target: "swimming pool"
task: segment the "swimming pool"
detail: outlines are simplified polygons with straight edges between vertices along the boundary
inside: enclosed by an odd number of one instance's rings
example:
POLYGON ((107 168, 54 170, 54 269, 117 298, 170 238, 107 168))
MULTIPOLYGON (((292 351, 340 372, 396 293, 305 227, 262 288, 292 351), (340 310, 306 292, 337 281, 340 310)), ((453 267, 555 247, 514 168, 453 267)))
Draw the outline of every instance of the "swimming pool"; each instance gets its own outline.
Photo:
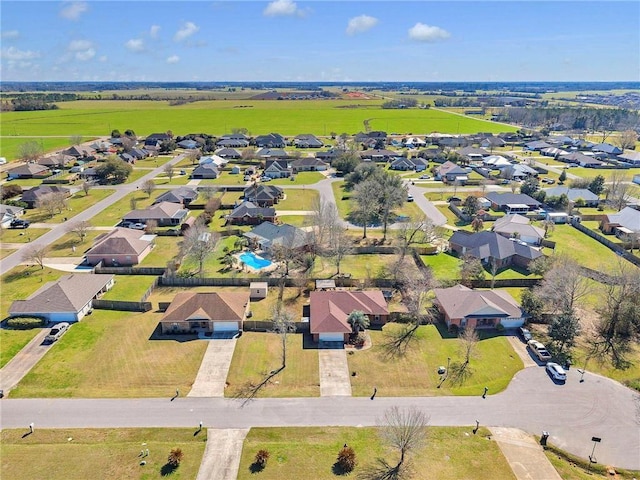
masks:
POLYGON ((268 267, 273 263, 271 261, 257 256, 252 252, 244 252, 239 256, 240 260, 250 267, 259 270, 268 267))

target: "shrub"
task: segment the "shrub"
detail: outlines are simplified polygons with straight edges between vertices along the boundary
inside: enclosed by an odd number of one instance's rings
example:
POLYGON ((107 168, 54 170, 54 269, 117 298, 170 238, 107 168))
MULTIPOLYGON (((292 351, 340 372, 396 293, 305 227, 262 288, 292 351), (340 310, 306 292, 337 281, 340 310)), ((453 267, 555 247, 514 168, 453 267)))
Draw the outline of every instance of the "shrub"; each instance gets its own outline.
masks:
POLYGON ((505 331, 505 327, 501 323, 496 326, 496 330, 499 332, 503 332, 505 331))
POLYGON ((204 208, 205 212, 212 216, 221 206, 221 201, 219 197, 215 197, 208 200, 204 208))
POLYGON ((20 185, 16 185, 10 184, 12 185, 4 185, 1 187, 2 195, 2 200, 6 200, 5 199, 14 197, 18 195, 22 194, 23 190, 21 186, 20 185))
POLYGON ((179 466, 184 456, 184 454, 180 448, 175 448, 170 451, 167 462, 170 465, 175 468, 179 466))
POLYGON ((43 318, 29 317, 14 317, 10 318, 6 321, 6 325, 11 328, 17 329, 24 330, 42 327, 47 323, 43 318))
POLYGON ((197 221, 204 225, 209 225, 212 220, 212 216, 207 211, 203 212, 197 217, 197 221))
POLYGON ((355 452, 352 447, 346 446, 340 450, 337 458, 336 465, 342 472, 347 473, 352 472, 356 465, 356 456, 355 452))
POLYGON ((255 458, 254 463, 261 468, 264 468, 270 456, 270 454, 267 450, 263 449, 260 449, 256 454, 255 458))

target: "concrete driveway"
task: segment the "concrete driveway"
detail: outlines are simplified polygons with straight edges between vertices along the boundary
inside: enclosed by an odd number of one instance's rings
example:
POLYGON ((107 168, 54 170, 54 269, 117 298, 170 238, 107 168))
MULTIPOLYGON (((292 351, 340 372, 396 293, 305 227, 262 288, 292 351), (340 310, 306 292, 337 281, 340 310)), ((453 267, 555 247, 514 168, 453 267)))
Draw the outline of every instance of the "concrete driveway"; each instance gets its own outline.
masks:
POLYGON ((40 360, 53 344, 44 344, 42 343, 50 330, 49 328, 42 328, 42 330, 5 365, 0 371, 0 389, 4 390, 5 397, 11 389, 15 387, 30 370, 40 360))
POLYGON ((530 367, 538 366, 538 365, 531 355, 526 347, 525 343, 516 335, 510 335, 506 337, 514 350, 522 360, 525 368, 530 367))
POLYGON ((244 439, 245 439, 249 429, 207 429, 207 444, 196 480, 236 480, 238 473, 244 439))
POLYGON ((224 397, 224 392, 226 384, 226 380, 232 359, 237 339, 213 339, 208 341, 208 345, 196 378, 188 397, 224 397))
POLYGON ((352 395, 346 350, 342 349, 321 349, 318 351, 319 357, 320 396, 350 396, 352 395))

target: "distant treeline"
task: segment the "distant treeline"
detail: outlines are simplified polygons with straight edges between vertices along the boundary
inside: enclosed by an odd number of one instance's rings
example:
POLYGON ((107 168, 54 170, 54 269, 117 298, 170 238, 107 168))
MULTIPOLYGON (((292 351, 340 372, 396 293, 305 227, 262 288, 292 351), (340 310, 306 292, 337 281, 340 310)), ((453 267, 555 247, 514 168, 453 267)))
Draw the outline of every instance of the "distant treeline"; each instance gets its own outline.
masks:
POLYGON ((0 107, 2 111, 25 111, 48 110, 53 110, 59 107, 52 102, 63 102, 77 100, 79 95, 71 93, 27 93, 16 95, 14 98, 2 101, 0 107))
POLYGON ((543 108, 537 107, 514 107, 504 108, 494 112, 494 116, 498 120, 525 126, 532 128, 547 127, 557 130, 566 130, 570 129, 581 130, 612 131, 636 130, 640 128, 640 113, 636 111, 614 108, 599 108, 549 107, 543 108))
POLYGON ((418 106, 418 101, 413 98, 404 98, 400 100, 393 100, 385 102, 381 105, 383 109, 395 109, 410 108, 418 106))

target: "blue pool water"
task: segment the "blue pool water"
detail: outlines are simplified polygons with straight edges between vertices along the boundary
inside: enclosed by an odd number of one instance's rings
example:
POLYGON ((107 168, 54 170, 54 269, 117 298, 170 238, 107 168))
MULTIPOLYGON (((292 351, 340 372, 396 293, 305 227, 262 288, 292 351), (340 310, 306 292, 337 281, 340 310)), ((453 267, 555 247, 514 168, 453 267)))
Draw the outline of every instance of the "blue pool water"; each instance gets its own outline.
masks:
POLYGON ((269 260, 258 257, 252 252, 244 252, 239 256, 240 260, 250 267, 258 270, 269 266, 273 263, 269 260))

